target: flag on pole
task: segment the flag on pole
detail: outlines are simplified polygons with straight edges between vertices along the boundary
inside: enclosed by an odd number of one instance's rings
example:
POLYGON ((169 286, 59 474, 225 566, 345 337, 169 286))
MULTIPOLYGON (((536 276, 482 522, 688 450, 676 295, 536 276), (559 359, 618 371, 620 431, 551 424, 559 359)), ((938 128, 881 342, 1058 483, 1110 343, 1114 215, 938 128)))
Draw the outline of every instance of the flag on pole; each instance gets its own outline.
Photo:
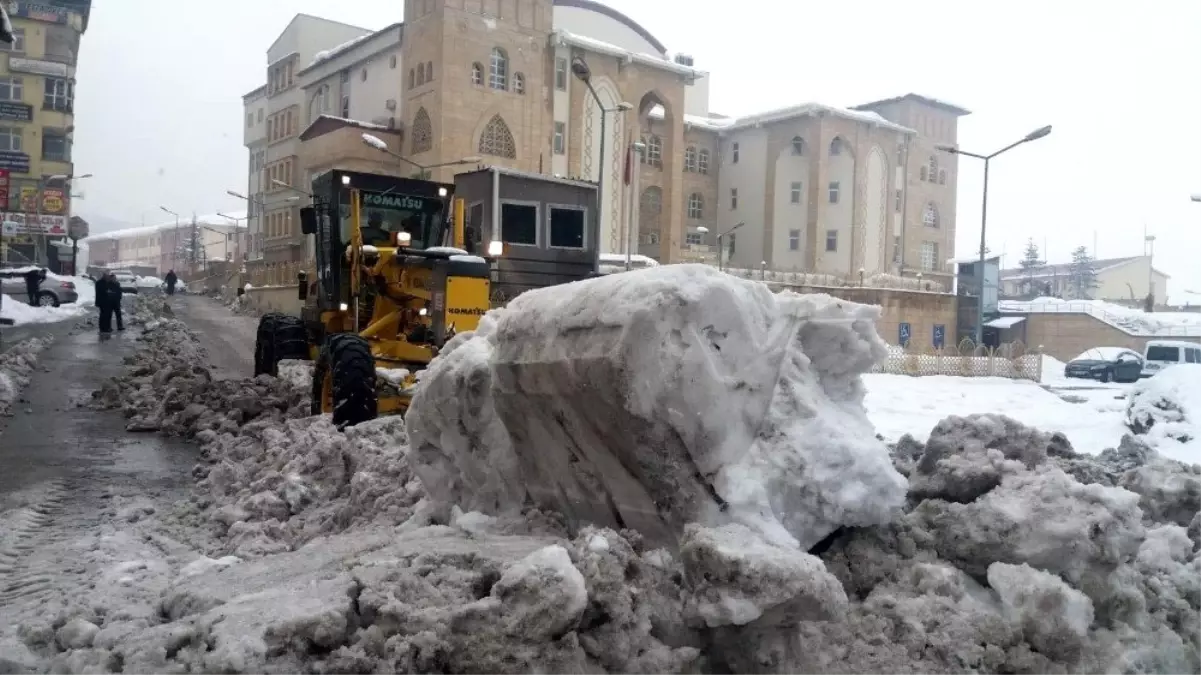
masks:
POLYGON ((626 185, 630 185, 632 180, 633 148, 632 143, 627 142, 626 144, 625 161, 623 173, 623 183, 626 185))

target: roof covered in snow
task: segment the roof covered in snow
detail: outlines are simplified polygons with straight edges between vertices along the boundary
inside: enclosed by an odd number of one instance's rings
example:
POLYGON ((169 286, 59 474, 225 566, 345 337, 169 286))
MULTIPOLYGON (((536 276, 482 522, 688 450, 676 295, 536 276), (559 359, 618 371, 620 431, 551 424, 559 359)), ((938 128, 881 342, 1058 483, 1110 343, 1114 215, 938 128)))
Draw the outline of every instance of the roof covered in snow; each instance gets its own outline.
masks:
POLYGON ((959 116, 968 115, 972 113, 965 108, 942 100, 912 93, 852 106, 852 110, 868 110, 881 106, 909 100, 918 102, 935 107, 959 116))
POLYGON ((680 64, 658 55, 634 52, 607 42, 580 35, 561 29, 556 29, 552 34, 552 44, 573 46, 598 53, 622 58, 628 61, 664 70, 695 79, 706 77, 708 73, 698 69, 680 64))
MULTIPOLYGON (((860 111, 811 102, 739 117, 684 115, 685 125, 718 132, 732 131, 809 116, 830 115, 892 130, 905 134, 916 134, 916 131, 890 121, 874 112, 860 111)), ((653 118, 662 119, 665 114, 661 106, 656 106, 648 115, 653 118)))
POLYGON ((553 4, 557 7, 569 7, 593 11, 608 17, 622 24, 634 32, 661 53, 667 53, 667 47, 645 28, 625 14, 609 6, 593 0, 554 0, 553 4))
MULTIPOLYGON (((177 221, 173 219, 164 223, 139 227, 127 228, 94 234, 88 237, 85 241, 94 241, 120 239, 145 235, 166 230, 174 229, 177 225, 177 221)), ((199 225, 210 227, 223 227, 232 230, 236 228, 233 221, 219 214, 195 215, 195 222, 199 225)), ((247 218, 247 210, 231 210, 223 213, 239 220, 247 218)), ((181 217, 178 222, 179 227, 191 226, 192 218, 185 218, 181 217)), ((237 229, 245 229, 243 226, 237 229)))
POLYGON ((374 132, 395 133, 400 133, 400 128, 390 128, 386 126, 368 122, 324 114, 322 114, 307 127, 302 132, 299 137, 301 141, 306 141, 326 134, 341 128, 350 127, 362 129, 374 132))
POLYGON ((396 31, 396 43, 402 38, 403 22, 396 22, 380 30, 359 36, 329 49, 318 51, 311 62, 299 70, 298 74, 303 75, 321 65, 329 62, 341 56, 352 53, 358 47, 364 46, 377 38, 388 36, 396 31))
MULTIPOLYGON (((1031 278, 1031 279, 1069 276, 1073 267, 1073 263, 1061 263, 1041 266, 1029 272, 1019 267, 1002 270, 1001 275, 1002 280, 1022 278, 1031 278)), ((1098 259, 1093 261, 1094 273, 1101 273, 1121 267, 1143 258, 1143 256, 1131 256, 1109 259, 1098 259)), ((1168 275, 1158 270, 1153 270, 1158 273, 1170 278, 1168 275)))

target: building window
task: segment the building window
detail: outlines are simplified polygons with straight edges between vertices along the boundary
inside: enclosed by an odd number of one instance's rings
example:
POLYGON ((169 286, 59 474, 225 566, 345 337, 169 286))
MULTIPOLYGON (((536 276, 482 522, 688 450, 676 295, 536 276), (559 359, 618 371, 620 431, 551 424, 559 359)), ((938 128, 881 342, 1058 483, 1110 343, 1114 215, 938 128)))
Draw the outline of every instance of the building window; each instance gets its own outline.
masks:
POLYGON ((416 70, 416 86, 422 86, 425 82, 425 68, 424 63, 418 63, 416 70))
POLYGON ((15 28, 13 31, 13 42, 10 44, 4 43, 0 43, 0 51, 6 51, 16 53, 23 53, 25 50, 25 28, 15 28))
POLYGON ((66 80, 47 77, 45 83, 44 108, 62 112, 71 112, 73 105, 73 84, 66 80))
POLYGON ((368 76, 368 72, 366 68, 361 69, 361 81, 365 82, 366 81, 367 81, 368 76))
POLYGON ((515 73, 513 77, 513 91, 518 94, 525 94, 525 81, 523 73, 515 73))
POLYGON ((350 117, 350 95, 343 95, 341 98, 341 117, 346 118, 350 117))
POLYGON ((686 233, 685 244, 692 246, 699 246, 703 244, 703 235, 698 232, 690 232, 692 231, 686 233))
POLYGON ((566 92, 568 79, 568 63, 566 58, 555 58, 555 89, 566 92))
POLYGON ((432 121, 425 108, 421 106, 418 110, 414 118, 411 133, 411 150, 412 154, 419 154, 431 150, 433 145, 432 121))
POLYGON ((894 209, 896 213, 902 213, 903 197, 903 191, 897 188, 894 195, 894 209))
POLYGON ((920 167, 919 176, 920 181, 927 181, 927 167, 923 165, 920 167))
POLYGON ((662 142, 659 136, 653 134, 644 140, 647 147, 643 159, 643 163, 657 167, 662 167, 662 142))
POLYGON ((501 116, 498 114, 493 116, 487 125, 481 135, 478 147, 478 153, 512 159, 516 157, 514 140, 511 131, 501 116))
POLYGON ((426 81, 429 82, 433 81, 434 77, 434 69, 432 61, 427 61, 425 69, 426 77, 426 81))
POLYGON ((696 172, 697 168, 697 155, 695 147, 689 147, 685 149, 684 160, 684 172, 696 172))
POLYGON ((44 131, 42 138, 42 158, 50 161, 71 162, 70 149, 70 143, 65 134, 60 134, 47 131, 44 131))
POLYGON ((350 79, 350 75, 348 70, 344 70, 339 72, 339 79, 340 83, 348 83, 350 79))
POLYGON ((549 247, 557 248, 585 249, 586 209, 578 207, 554 206, 549 206, 548 220, 549 224, 549 247))
POLYGON ((938 246, 937 242, 923 241, 921 249, 921 266, 923 270, 930 271, 936 269, 938 254, 938 246))
POLYGON ((565 142, 566 126, 564 122, 555 122, 554 125, 553 150, 554 154, 559 155, 565 154, 565 142))
POLYGON ((827 230, 826 235, 826 243, 825 248, 826 252, 836 252, 838 247, 838 230, 827 230))
POLYGON ((391 54, 389 61, 389 67, 392 69, 396 69, 398 60, 396 54, 391 54))
POLYGON ((830 204, 835 204, 839 203, 840 189, 840 184, 837 180, 829 183, 828 192, 828 199, 830 204))
POLYGON ((898 143, 896 153, 896 162, 898 166, 903 166, 905 162, 904 160, 905 154, 905 147, 904 143, 898 143))
POLYGON ((698 172, 703 175, 707 175, 709 170, 709 151, 706 149, 701 149, 698 154, 698 172))
POLYGON ((932 156, 929 158, 927 176, 929 182, 935 182, 938 174, 938 161, 936 156, 932 156))
POLYGON ((803 156, 804 152, 804 140, 798 136, 792 139, 791 144, 791 154, 794 156, 803 156))
POLYGON ((829 156, 839 156, 842 154, 843 142, 840 137, 835 137, 831 142, 829 148, 829 156))
POLYGON ((800 247, 801 230, 797 229, 789 229, 789 251, 799 251, 800 247))
POLYGON ((703 219, 703 196, 699 193, 693 193, 689 196, 688 205, 688 217, 691 219, 703 219))
POLYGON ((22 130, 18 127, 0 127, 0 151, 19 152, 23 151, 22 134, 22 130))
POLYGON ((928 203, 923 212, 923 223, 926 227, 937 228, 939 227, 939 214, 937 208, 933 203, 928 203))
POLYGON ((945 185, 947 178, 947 174, 945 169, 940 169, 938 173, 938 185, 945 185))
POLYGON ((730 188, 730 206, 731 210, 736 210, 738 206, 738 192, 737 188, 730 188))
POLYGON ((792 182, 790 185, 790 202, 793 204, 800 204, 802 200, 802 189, 803 187, 802 182, 792 182))
POLYGON ((499 48, 494 48, 491 53, 489 75, 489 85, 492 89, 501 90, 507 90, 508 70, 507 56, 504 51, 499 48))
POLYGON ((727 257, 732 258, 736 252, 736 233, 731 233, 728 238, 729 241, 728 246, 728 253, 727 257))
POLYGON ((471 65, 471 81, 473 85, 483 85, 483 68, 478 62, 471 65))
POLYGON ((254 117, 253 113, 247 113, 246 118, 246 122, 247 128, 251 128, 254 123, 254 117))
POLYGON ((893 239, 894 250, 893 253, 893 262, 899 264, 901 260, 902 248, 902 240, 899 235, 895 235, 893 239))
POLYGON ((740 152, 739 143, 735 142, 731 144, 731 160, 733 164, 738 164, 740 156, 740 152))
POLYGON ((501 229, 500 238, 503 242, 511 244, 538 246, 538 207, 536 203, 501 201, 501 229))

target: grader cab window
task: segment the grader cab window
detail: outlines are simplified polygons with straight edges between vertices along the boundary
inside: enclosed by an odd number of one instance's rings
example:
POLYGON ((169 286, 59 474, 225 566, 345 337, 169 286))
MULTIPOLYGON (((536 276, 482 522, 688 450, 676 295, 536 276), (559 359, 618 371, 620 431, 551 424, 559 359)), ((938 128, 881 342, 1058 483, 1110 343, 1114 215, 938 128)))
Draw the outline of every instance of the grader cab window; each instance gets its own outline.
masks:
MULTIPOLYGON (((369 192, 361 192, 361 218, 360 225, 364 244, 388 245, 392 233, 408 232, 412 238, 409 246, 417 249, 441 245, 443 236, 445 216, 443 200, 434 198, 369 192)), ((350 244, 352 226, 349 190, 346 190, 339 205, 340 236, 343 244, 350 244)))

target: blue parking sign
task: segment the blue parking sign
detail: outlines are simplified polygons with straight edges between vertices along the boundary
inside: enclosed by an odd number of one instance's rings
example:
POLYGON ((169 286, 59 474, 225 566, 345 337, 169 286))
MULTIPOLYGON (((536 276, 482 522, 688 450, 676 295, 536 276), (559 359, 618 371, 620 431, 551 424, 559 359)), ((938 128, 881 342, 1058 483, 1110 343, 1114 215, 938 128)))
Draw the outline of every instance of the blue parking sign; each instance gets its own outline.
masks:
POLYGON ((907 322, 901 322, 899 325, 899 342, 900 346, 907 347, 909 343, 911 335, 911 325, 907 322))
POLYGON ((939 324, 934 324, 933 329, 932 341, 934 349, 939 349, 943 348, 945 341, 945 325, 939 324))

